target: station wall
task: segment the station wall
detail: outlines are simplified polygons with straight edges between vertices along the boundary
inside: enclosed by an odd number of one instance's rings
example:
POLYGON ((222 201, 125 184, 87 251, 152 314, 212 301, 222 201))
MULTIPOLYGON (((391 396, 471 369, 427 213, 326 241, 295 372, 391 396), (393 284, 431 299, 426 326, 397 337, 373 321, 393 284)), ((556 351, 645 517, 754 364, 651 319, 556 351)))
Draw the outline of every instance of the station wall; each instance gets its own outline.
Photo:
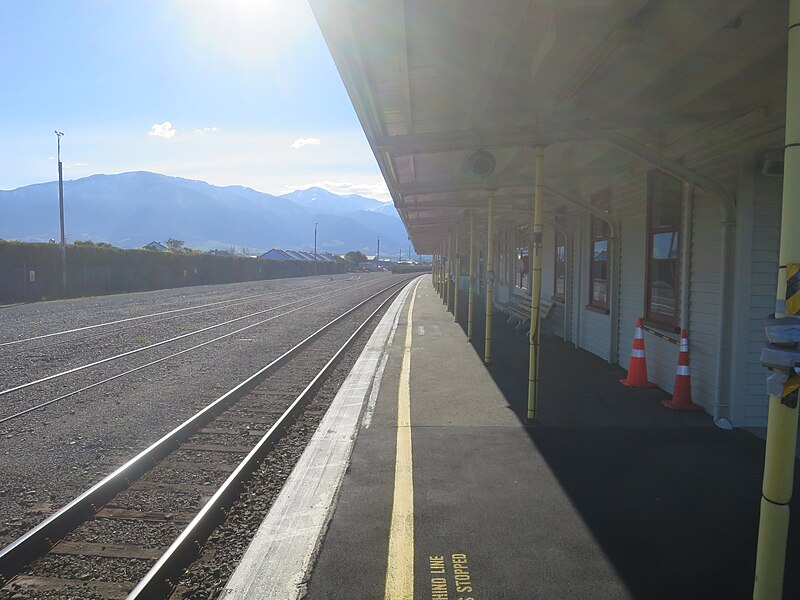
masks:
MULTIPOLYGON (((729 417, 735 426, 765 427, 767 402, 764 385, 765 373, 759 362, 764 316, 773 310, 780 225, 781 179, 760 176, 758 157, 775 142, 759 140, 759 151, 747 146, 733 151, 705 147, 702 152, 688 153, 683 162, 737 194, 736 223, 725 226, 721 200, 696 189, 693 197, 689 269, 689 327, 693 399, 712 415, 729 417), (727 243, 728 261, 723 260, 723 241, 728 227, 733 232, 727 243)), ((644 315, 647 227, 647 167, 634 165, 617 171, 611 181, 611 215, 619 221, 620 238, 613 241, 619 248, 618 315, 615 323, 611 315, 589 308, 589 219, 583 211, 573 210, 561 224, 568 238, 566 302, 555 304, 550 331, 574 344, 606 360, 614 359, 625 369, 628 365, 636 320, 644 315), (616 345, 611 333, 616 328, 616 345)), ((677 362, 679 334, 675 331, 659 331, 660 335, 645 333, 649 379, 664 391, 672 393, 677 362)), ((507 261, 517 259, 512 229, 499 236, 497 252, 504 259, 497 303, 514 291, 513 274, 517 269, 507 261)), ((554 226, 544 227, 542 297, 552 299, 554 288, 554 226)), ((598 178, 594 189, 609 187, 608 171, 605 178, 598 178)))
MULTIPOLYGON (((762 319, 774 309, 780 227, 782 179, 760 175, 760 162, 765 150, 780 146, 780 140, 768 135, 734 149, 706 147, 696 152, 688 151, 682 162, 735 193, 736 209, 726 226, 721 200, 695 188, 692 203, 689 271, 689 328, 693 399, 710 414, 728 417, 736 427, 766 427, 767 401, 764 382, 766 374, 758 359, 764 339, 762 319), (728 259, 723 256, 724 244, 728 259)), ((567 238, 565 302, 556 301, 547 331, 606 360, 628 367, 636 319, 643 316, 645 297, 647 229, 647 177, 650 167, 634 160, 624 168, 609 169, 581 181, 582 198, 586 199, 597 190, 611 188, 610 215, 619 222, 619 238, 612 241, 619 253, 617 318, 612 322, 612 314, 589 308, 590 220, 586 211, 572 208, 558 221, 567 238)), ((528 291, 519 288, 518 227, 528 225, 527 216, 517 214, 517 219, 505 220, 496 228, 496 304, 508 303, 510 296, 528 291)), ((677 361, 679 333, 660 330, 657 335, 645 332, 649 379, 664 391, 672 394, 677 361)), ((554 292, 555 231, 550 200, 543 240, 542 297, 552 301, 554 292)), ((463 246, 461 288, 468 289, 468 257, 463 246)))

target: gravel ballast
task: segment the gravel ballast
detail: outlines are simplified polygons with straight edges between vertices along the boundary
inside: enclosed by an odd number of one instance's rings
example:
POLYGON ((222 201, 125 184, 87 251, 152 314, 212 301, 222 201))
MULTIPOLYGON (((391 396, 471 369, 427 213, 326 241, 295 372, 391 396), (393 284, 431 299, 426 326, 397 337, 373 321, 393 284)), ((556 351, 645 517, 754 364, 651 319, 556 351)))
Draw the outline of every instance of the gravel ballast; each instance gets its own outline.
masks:
MULTIPOLYGON (((92 389, 15 420, 0 425, 0 521, 0 545, 8 543, 213 400, 356 302, 405 277, 372 273, 346 282, 344 276, 340 287, 348 286, 347 293, 213 344, 92 389)), ((3 328, 3 341, 165 309, 185 303, 187 294, 195 304, 273 290, 273 285, 292 294, 292 287, 332 283, 325 277, 284 280, 183 289, 80 300, 9 306, 0 309, 3 325, 12 318, 10 334, 3 328)), ((2 397, 4 406, 16 409, 65 393, 115 371, 89 368, 82 372, 2 397)), ((40 350, 35 350, 26 358, 25 344, 5 347, 4 358, 13 347, 14 365, 31 364, 28 380, 49 373, 38 358, 40 350)), ((82 335, 58 343, 64 354, 96 352, 90 336, 82 335)), ((129 340, 114 341, 114 336, 107 336, 103 351, 108 354, 125 347, 129 340)), ((143 363, 145 357, 115 361, 115 370, 143 363)), ((223 320, 234 317, 226 309, 215 316, 223 320)), ((163 335, 174 333, 175 321, 171 323, 163 335)), ((227 453, 216 453, 219 462, 225 462, 227 453)), ((132 331, 123 330, 126 338, 132 331)))

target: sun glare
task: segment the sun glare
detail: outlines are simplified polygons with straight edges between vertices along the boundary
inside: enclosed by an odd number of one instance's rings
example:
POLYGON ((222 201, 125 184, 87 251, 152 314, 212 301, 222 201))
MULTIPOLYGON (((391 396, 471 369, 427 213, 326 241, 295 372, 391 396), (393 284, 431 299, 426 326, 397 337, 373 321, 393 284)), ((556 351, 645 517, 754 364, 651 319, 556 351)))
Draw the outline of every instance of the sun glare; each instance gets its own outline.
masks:
POLYGON ((247 67, 264 65, 271 66, 277 63, 300 42, 313 24, 313 16, 305 0, 228 0, 221 2, 214 0, 174 0, 181 26, 194 44, 228 60, 247 67))

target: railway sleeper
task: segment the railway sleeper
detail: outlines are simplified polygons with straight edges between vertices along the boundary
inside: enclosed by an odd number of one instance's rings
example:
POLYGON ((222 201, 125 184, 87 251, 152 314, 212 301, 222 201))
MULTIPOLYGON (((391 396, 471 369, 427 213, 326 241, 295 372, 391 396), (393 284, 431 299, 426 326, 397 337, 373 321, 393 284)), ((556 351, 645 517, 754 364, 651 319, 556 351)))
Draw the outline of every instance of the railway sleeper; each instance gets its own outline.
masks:
POLYGON ((122 581, 112 582, 92 580, 71 579, 30 575, 18 575, 9 586, 12 591, 19 592, 63 592, 71 597, 81 598, 88 596, 87 591, 111 600, 124 600, 135 584, 134 582, 122 581))

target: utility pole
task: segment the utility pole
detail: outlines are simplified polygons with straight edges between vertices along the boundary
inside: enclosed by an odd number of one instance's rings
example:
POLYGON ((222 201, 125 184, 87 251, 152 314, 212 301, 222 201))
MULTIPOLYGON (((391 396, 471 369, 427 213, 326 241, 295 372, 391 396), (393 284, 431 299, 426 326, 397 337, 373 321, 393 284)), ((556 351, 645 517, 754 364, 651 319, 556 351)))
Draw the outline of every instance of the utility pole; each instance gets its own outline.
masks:
POLYGON ((314 275, 318 274, 317 273, 317 224, 315 221, 314 238, 314 275))
POLYGON ((63 180, 62 163, 60 157, 60 139, 65 133, 55 130, 58 142, 58 150, 57 154, 59 183, 58 182, 59 200, 60 226, 60 232, 61 236, 60 243, 60 247, 62 274, 62 294, 66 295, 67 283, 66 241, 65 238, 64 213, 63 194, 63 180))
POLYGON ((380 236, 378 236, 377 243, 376 263, 376 269, 380 268, 379 267, 379 263, 380 243, 380 236))
POLYGON ((400 248, 399 255, 399 262, 402 262, 402 248, 400 248))

